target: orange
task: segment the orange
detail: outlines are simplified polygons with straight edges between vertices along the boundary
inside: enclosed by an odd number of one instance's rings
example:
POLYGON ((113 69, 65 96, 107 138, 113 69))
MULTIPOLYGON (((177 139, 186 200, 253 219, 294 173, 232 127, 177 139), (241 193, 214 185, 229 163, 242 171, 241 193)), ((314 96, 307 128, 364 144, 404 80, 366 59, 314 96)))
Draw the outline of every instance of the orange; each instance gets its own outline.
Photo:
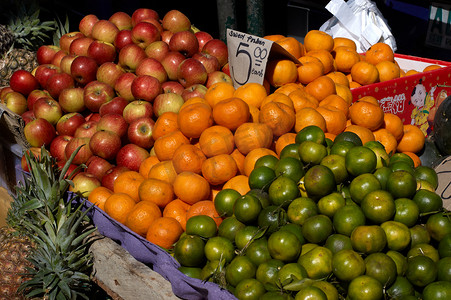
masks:
POLYGON ((244 175, 236 175, 223 184, 222 190, 223 189, 233 189, 237 191, 242 195, 245 195, 250 189, 249 184, 249 180, 248 176, 244 175))
POLYGON ((326 105, 322 106, 318 106, 317 111, 322 115, 326 122, 326 132, 328 132, 337 135, 343 131, 345 129, 346 125, 346 120, 347 120, 346 116, 342 110, 336 108, 331 105, 326 105))
POLYGON ((230 154, 235 161, 236 164, 238 169, 238 174, 244 174, 244 161, 245 157, 239 150, 235 148, 233 152, 230 154))
POLYGON ((381 128, 372 132, 374 136, 376 141, 378 141, 385 147, 385 151, 390 155, 396 152, 397 145, 397 141, 395 137, 386 129, 385 128, 381 128))
POLYGON ((143 181, 139 187, 139 196, 141 201, 149 201, 154 203, 160 207, 160 208, 164 208, 169 202, 173 200, 174 196, 173 186, 169 183, 160 179, 148 178, 143 181))
POLYGON ((165 249, 172 249, 174 245, 178 240, 183 232, 183 229, 179 222, 175 219, 170 217, 161 217, 154 220, 150 225, 148 231, 146 235, 146 239, 154 244, 159 246, 165 249))
POLYGON ((181 225, 183 230, 185 231, 186 229, 186 216, 187 210, 192 206, 184 202, 179 199, 174 199, 174 200, 167 204, 164 209, 162 215, 164 217, 171 217, 177 220, 181 225))
POLYGON ((398 65, 393 62, 389 61, 380 61, 376 66, 377 69, 379 74, 379 81, 382 82, 395 79, 400 77, 400 69, 398 65))
POLYGON ((258 83, 254 83, 250 82, 252 83, 247 83, 237 88, 232 96, 240 98, 246 102, 247 104, 255 106, 256 108, 260 108, 262 102, 267 95, 268 94, 264 86, 258 83))
POLYGON ((175 151, 178 147, 184 144, 189 144, 190 142, 188 138, 180 130, 176 130, 167 134, 155 140, 154 147, 155 154, 160 161, 168 160, 172 159, 175 151))
POLYGON ((292 101, 295 112, 297 112, 301 109, 305 107, 309 107, 314 108, 318 107, 318 103, 319 103, 317 99, 305 91, 305 89, 301 89, 293 91, 289 95, 289 96, 292 101))
POLYGON ((360 101, 371 103, 375 105, 379 106, 379 103, 377 99, 373 96, 364 96, 357 100, 360 101))
POLYGON ((405 154, 412 158, 412 159, 414 162, 414 166, 415 168, 419 166, 421 166, 421 164, 422 164, 420 159, 418 155, 412 152, 411 152, 405 151, 407 152, 402 152, 405 154))
POLYGON ((288 96, 292 91, 299 89, 303 89, 303 86, 298 83, 290 83, 285 85, 284 85, 278 88, 273 92, 276 93, 280 93, 284 94, 288 96))
POLYGON ((325 75, 329 77, 336 83, 334 84, 339 84, 349 87, 349 81, 347 77, 343 72, 338 71, 329 72, 329 73, 325 75))
POLYGON ((162 161, 158 163, 151 167, 147 176, 147 178, 152 178, 162 180, 167 182, 171 184, 173 183, 177 174, 172 160, 165 160, 167 161, 162 161))
POLYGON ((351 39, 344 37, 335 37, 334 39, 333 37, 334 45, 333 49, 342 46, 350 48, 356 51, 357 49, 356 43, 351 39))
POLYGON ((326 122, 323 116, 314 108, 309 107, 305 107, 296 112, 295 131, 295 132, 299 132, 301 130, 305 127, 312 125, 316 125, 324 131, 326 131, 326 122))
POLYGON ((151 223, 157 218, 161 217, 162 213, 159 207, 154 203, 147 201, 142 201, 137 203, 128 215, 126 220, 124 224, 134 232, 140 235, 145 237, 149 228, 151 223))
POLYGON ((277 154, 279 156, 284 147, 290 144, 296 143, 295 142, 296 133, 292 132, 288 132, 278 137, 275 143, 275 151, 277 154))
POLYGON ((139 168, 139 173, 146 178, 147 178, 149 172, 152 166, 161 161, 154 155, 152 155, 145 159, 141 164, 139 168))
POLYGON ((191 104, 198 103, 203 103, 210 104, 204 98, 198 97, 197 96, 195 97, 190 98, 184 102, 180 108, 181 109, 191 104))
POLYGON ((337 83, 335 84, 336 90, 336 94, 344 99, 348 104, 348 106, 352 104, 353 98, 352 91, 351 93, 350 87, 337 83))
POLYGON ((101 209, 104 210, 104 205, 109 196, 113 195, 113 191, 103 186, 100 186, 93 189, 88 196, 88 201, 89 201, 97 206, 101 209))
POLYGON ((235 143, 236 148, 244 155, 248 154, 252 150, 258 148, 269 148, 273 141, 273 132, 271 128, 266 124, 262 123, 251 123, 247 122, 238 127, 234 133, 235 143))
POLYGON ((123 224, 125 223, 127 216, 132 210, 136 203, 135 200, 128 195, 123 193, 113 193, 105 202, 104 207, 105 211, 110 217, 123 224))
POLYGON ((155 141, 160 137, 176 130, 178 130, 178 128, 177 113, 171 112, 165 112, 159 116, 156 120, 153 128, 152 133, 153 138, 155 141))
POLYGON ((406 71, 404 76, 408 76, 420 73, 419 71, 411 69, 411 70, 406 71))
POLYGON ((431 71, 434 70, 439 69, 442 67, 439 65, 434 64, 426 66, 423 70, 423 72, 431 71))
POLYGON ((322 63, 321 63, 318 58, 319 63, 313 62, 307 62, 303 63, 297 67, 297 80, 301 83, 305 85, 316 79, 324 74, 324 67, 322 63))
POLYGON ((188 209, 187 214, 187 220, 194 216, 201 215, 205 215, 209 216, 214 220, 218 227, 222 223, 222 219, 216 211, 213 200, 203 200, 194 204, 188 209))
POLYGON ((400 117, 394 114, 390 113, 385 113, 384 116, 384 120, 383 127, 389 131, 396 139, 398 141, 401 139, 404 133, 403 130, 403 123, 400 117))
MULTIPOLYGON (((352 66, 351 71, 352 80, 354 83, 354 81, 361 85, 366 85, 374 83, 378 81, 379 79, 379 74, 377 69, 376 66, 366 61, 359 61, 352 66)), ((350 82, 350 87, 352 86, 350 82)))
POLYGON ((231 98, 224 99, 216 103, 213 107, 213 113, 212 111, 214 121, 217 125, 221 125, 233 131, 237 128, 242 124, 249 121, 250 117, 250 109, 248 104, 243 100, 239 98, 235 97, 229 97, 231 98))
POLYGON ((375 65, 382 61, 389 61, 394 62, 394 55, 393 51, 389 45, 382 42, 380 42, 371 46, 365 53, 365 60, 369 63, 375 65))
POLYGON ((319 102, 329 95, 334 94, 336 93, 335 82, 329 77, 325 75, 323 75, 314 80, 308 84, 305 88, 306 92, 310 94, 318 100, 319 102))
POLYGON ((362 86, 362 85, 355 81, 351 81, 353 82, 350 82, 349 86, 351 90, 352 89, 357 88, 362 86))
POLYGON ((250 118, 248 122, 258 122, 260 110, 258 108, 253 105, 249 105, 250 118))
POLYGON ((336 136, 337 136, 337 135, 327 132, 325 132, 325 138, 327 138, 331 140, 332 141, 334 141, 336 136))
POLYGON ((304 55, 305 50, 303 45, 293 37, 283 37, 275 41, 275 42, 279 45, 296 58, 298 58, 304 55))
POLYGON ((335 94, 327 96, 324 100, 323 100, 319 103, 319 107, 326 106, 331 106, 337 109, 342 111, 347 118, 349 110, 349 104, 340 96, 335 94))
POLYGON ((139 173, 135 171, 127 171, 122 173, 116 178, 114 182, 113 189, 114 193, 124 193, 130 196, 136 202, 140 202, 138 191, 140 185, 145 179, 145 177, 139 173))
POLYGON ((311 50, 306 53, 305 55, 307 56, 311 56, 315 57, 319 59, 323 65, 324 69, 324 74, 326 74, 330 72, 334 69, 334 59, 330 51, 322 49, 314 49, 316 50, 311 50))
POLYGON ((180 173, 184 171, 190 171, 199 174, 201 173, 201 167, 202 163, 206 158, 205 154, 197 147, 191 144, 183 144, 176 149, 173 156, 172 160, 174 168, 177 173, 180 173))
POLYGON ((297 72, 297 68, 294 62, 290 60, 286 59, 280 59, 276 60, 270 60, 267 64, 265 73, 265 77, 268 81, 270 85, 277 88, 286 84, 296 82, 298 76, 297 72))
POLYGON ((382 108, 377 104, 375 104, 361 99, 368 97, 373 97, 371 96, 366 96, 352 104, 349 109, 349 114, 352 124, 353 124, 365 127, 373 131, 379 128, 383 125, 384 121, 384 112, 382 108))
POLYGON ((233 97, 234 91, 235 93, 235 88, 230 83, 222 82, 217 82, 210 86, 204 96, 204 98, 208 103, 211 107, 213 107, 220 101, 233 97))
POLYGON ((253 169, 254 169, 255 163, 260 157, 267 155, 272 155, 276 157, 278 157, 276 153, 272 150, 267 148, 256 148, 258 149, 254 149, 248 153, 245 157, 244 164, 244 175, 249 176, 253 169))
POLYGON ((266 124, 271 128, 274 137, 277 137, 292 130, 294 126, 295 122, 295 114, 294 109, 283 103, 272 101, 262 106, 260 110, 259 118, 259 122, 266 124))
POLYGON ((191 205, 199 201, 208 199, 210 192, 210 186, 208 182, 205 178, 198 174, 191 172, 180 172, 177 176, 174 182, 173 187, 174 192, 177 197, 181 200, 191 205))
POLYGON ((237 166, 233 157, 229 154, 221 154, 208 158, 203 162, 202 167, 202 175, 210 184, 215 185, 222 184, 231 178, 235 176, 238 170, 237 166))
POLYGON ((362 142, 362 144, 364 144, 369 141, 374 141, 375 139, 373 132, 369 129, 368 128, 357 125, 350 125, 346 127, 344 131, 348 131, 356 133, 358 135, 362 142))
POLYGON ((210 157, 221 154, 231 154, 235 147, 234 136, 231 130, 226 127, 219 125, 215 125, 204 130, 199 139, 199 145, 202 152, 204 153, 206 157, 210 157))
POLYGON ((277 102, 285 104, 291 108, 294 109, 294 105, 293 102, 289 96, 278 92, 274 92, 274 93, 268 95, 263 101, 261 105, 261 107, 270 102, 277 102))
POLYGON ((262 38, 264 38, 270 40, 274 42, 283 38, 285 38, 285 36, 280 34, 274 34, 270 35, 267 35, 262 38))
POLYGON ((403 132, 404 132, 403 136, 399 142, 397 148, 397 152, 411 152, 416 153, 420 151, 423 147, 425 142, 425 136, 422 131, 418 127, 414 125, 407 124, 403 126, 403 132))
POLYGON ((305 49, 307 52, 312 50, 323 49, 330 51, 333 49, 334 43, 333 37, 324 32, 317 30, 312 30, 308 31, 304 38, 304 45, 305 49))
POLYGON ((334 58, 336 65, 338 71, 348 73, 351 71, 353 65, 360 61, 360 57, 358 53, 354 50, 348 47, 344 46, 339 46, 332 51, 332 55, 334 58))
POLYGON ((179 129, 186 137, 191 138, 198 138, 205 129, 213 125, 213 121, 212 108, 207 104, 198 102, 191 104, 185 107, 178 112, 178 123, 179 129))

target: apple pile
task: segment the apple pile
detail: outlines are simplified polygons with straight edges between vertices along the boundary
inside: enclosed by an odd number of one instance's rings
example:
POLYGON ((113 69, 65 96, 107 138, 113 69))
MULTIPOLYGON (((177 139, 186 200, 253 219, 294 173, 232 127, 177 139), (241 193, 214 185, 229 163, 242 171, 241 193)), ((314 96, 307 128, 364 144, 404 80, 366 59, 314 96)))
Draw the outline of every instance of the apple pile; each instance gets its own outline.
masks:
MULTIPOLYGON (((107 20, 101 20, 94 14, 86 15, 79 23, 79 31, 64 34, 59 41, 59 45, 43 45, 37 51, 38 67, 31 72, 19 70, 12 75, 9 86, 0 89, 1 103, 24 119, 24 134, 34 153, 38 154, 43 144, 61 166, 78 147, 82 146, 75 158, 69 172, 81 164, 88 166, 73 178, 76 190, 89 190, 100 185, 113 189, 113 182, 120 173, 127 170, 138 170, 141 162, 149 156, 153 145, 152 130, 157 117, 167 111, 177 112, 186 100, 193 97, 203 97, 209 86, 219 81, 231 82, 228 66, 228 51, 225 43, 209 34, 194 27, 186 15, 177 10, 170 10, 161 20, 157 11, 147 8, 138 8, 131 16, 123 12, 116 12, 107 20)), ((23 169, 28 169, 23 158, 23 169)))

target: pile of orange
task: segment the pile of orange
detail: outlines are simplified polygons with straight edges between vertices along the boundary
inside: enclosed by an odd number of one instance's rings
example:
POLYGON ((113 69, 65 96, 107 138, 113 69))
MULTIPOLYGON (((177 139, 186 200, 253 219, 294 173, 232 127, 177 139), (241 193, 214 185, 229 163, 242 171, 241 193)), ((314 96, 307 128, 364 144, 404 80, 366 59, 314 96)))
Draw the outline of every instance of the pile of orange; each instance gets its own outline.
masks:
POLYGON ((214 200, 217 193, 226 188, 233 188, 243 195, 250 190, 248 178, 258 158, 268 154, 278 157, 284 147, 295 142, 296 133, 306 126, 315 125, 323 129, 327 137, 334 141, 335 136, 344 131, 351 131, 357 134, 363 142, 378 140, 386 147, 387 153, 404 152, 419 160, 414 153, 421 149, 424 143, 424 135, 417 127, 403 124, 397 115, 385 114, 374 97, 364 97, 353 103, 349 79, 356 80, 363 75, 352 71, 356 64, 369 62, 358 55, 348 39, 335 39, 318 31, 311 31, 307 35, 303 45, 292 38, 277 36, 270 37, 304 63, 299 67, 290 61, 279 60, 268 65, 268 74, 264 84, 248 83, 236 89, 229 82, 218 82, 209 87, 204 97, 195 97, 187 100, 177 113, 165 112, 158 117, 153 128, 154 145, 149 156, 141 165, 139 171, 127 171, 117 177, 112 191, 100 186, 92 191, 87 199, 96 204, 114 219, 155 244, 167 249, 171 248, 186 228, 186 222, 191 216, 208 215, 219 225, 223 218, 215 211, 214 200), (356 62, 352 67, 349 61, 356 62))

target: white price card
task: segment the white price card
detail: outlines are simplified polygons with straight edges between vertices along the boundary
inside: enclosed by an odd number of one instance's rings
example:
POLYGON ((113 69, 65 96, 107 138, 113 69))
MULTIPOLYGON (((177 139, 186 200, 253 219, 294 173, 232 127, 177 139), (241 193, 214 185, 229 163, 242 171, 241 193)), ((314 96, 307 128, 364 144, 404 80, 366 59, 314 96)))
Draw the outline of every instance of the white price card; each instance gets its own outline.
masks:
POLYGON ((234 87, 236 88, 250 82, 263 84, 265 74, 266 66, 268 59, 276 54, 292 60, 299 65, 299 61, 279 45, 270 40, 260 37, 227 28, 227 35, 228 57, 230 72, 233 82, 234 87))

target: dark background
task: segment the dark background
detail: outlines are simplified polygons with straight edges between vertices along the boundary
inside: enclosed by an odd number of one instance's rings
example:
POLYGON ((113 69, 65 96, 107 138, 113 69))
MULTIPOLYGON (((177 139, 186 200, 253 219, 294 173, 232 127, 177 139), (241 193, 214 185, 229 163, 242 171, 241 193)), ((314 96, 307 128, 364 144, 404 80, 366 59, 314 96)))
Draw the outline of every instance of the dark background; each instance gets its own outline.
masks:
MULTIPOLYGON (((66 14, 70 20, 70 31, 78 30, 78 22, 87 14, 95 14, 100 19, 108 19, 115 11, 123 11, 131 15, 135 9, 142 7, 152 8, 158 12, 161 19, 170 9, 176 9, 183 12, 197 28, 208 32, 215 37, 219 37, 219 30, 217 5, 215 0, 189 0, 181 1, 161 0, 157 1, 127 0, 79 0, 68 2, 64 0, 39 0, 40 5, 43 9, 41 13, 50 16, 56 14, 63 20, 66 14)), ((450 3, 446 0, 425 1, 421 0, 375 0, 376 5, 386 20, 397 42, 397 53, 451 61, 451 51, 425 45, 428 23, 427 16, 423 13, 428 11, 429 7, 432 2, 450 3)), ((304 0, 255 0, 247 2, 262 3, 264 11, 262 18, 263 34, 279 34, 295 36, 302 41, 302 37, 308 30, 317 29, 332 16, 325 8, 329 0, 308 1, 304 0)), ((235 0, 236 6, 236 29, 244 32, 253 33, 248 31, 246 26, 248 18, 246 0, 235 0)))

